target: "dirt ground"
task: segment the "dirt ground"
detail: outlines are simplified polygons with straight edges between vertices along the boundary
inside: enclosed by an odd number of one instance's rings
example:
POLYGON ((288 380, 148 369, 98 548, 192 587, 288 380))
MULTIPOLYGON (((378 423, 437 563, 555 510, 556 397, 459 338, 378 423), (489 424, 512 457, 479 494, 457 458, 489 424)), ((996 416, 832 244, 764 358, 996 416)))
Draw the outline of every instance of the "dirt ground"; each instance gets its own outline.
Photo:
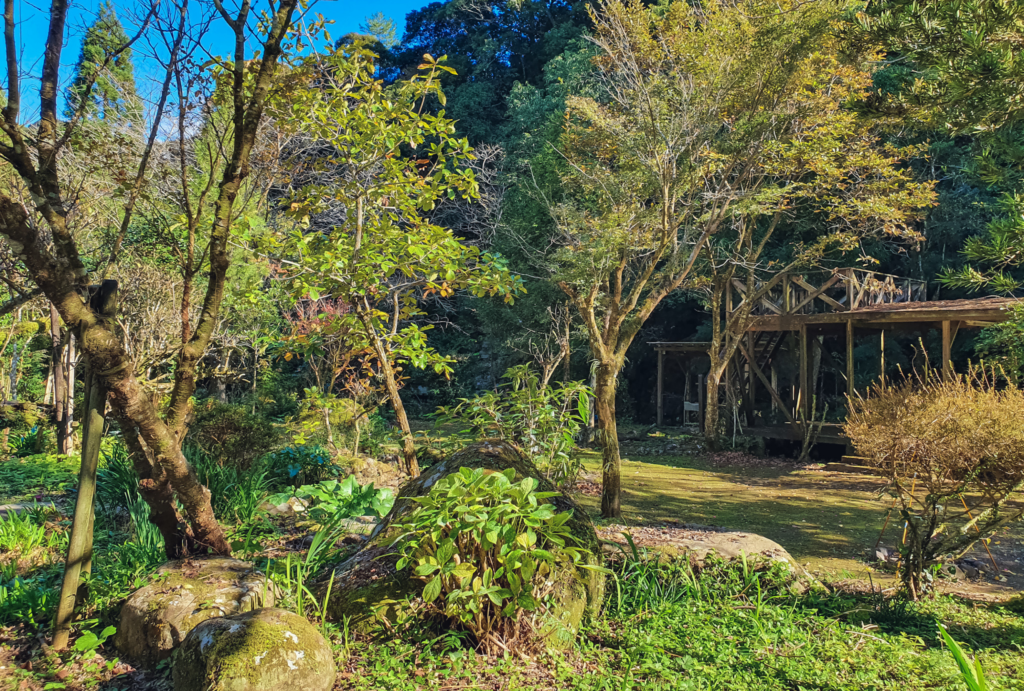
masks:
MULTIPOLYGON (((640 527, 684 523, 717 526, 760 534, 780 544, 810 572, 825 581, 860 581, 891 585, 892 575, 874 568, 867 560, 880 536, 892 498, 881 493, 885 483, 879 477, 823 470, 821 463, 799 464, 789 459, 767 459, 736 452, 704 456, 684 443, 668 440, 623 443, 623 502, 624 524, 640 527)), ((1024 591, 1024 522, 1007 527, 991 540, 989 548, 1004 580, 996 581, 989 556, 980 542, 966 557, 986 565, 989 573, 976 580, 942 579, 937 590, 997 600, 1024 591)), ((597 454, 587 456, 583 491, 577 498, 596 518, 599 514, 600 461, 597 454)), ((902 527, 895 512, 879 544, 893 551, 901 539, 902 527)))

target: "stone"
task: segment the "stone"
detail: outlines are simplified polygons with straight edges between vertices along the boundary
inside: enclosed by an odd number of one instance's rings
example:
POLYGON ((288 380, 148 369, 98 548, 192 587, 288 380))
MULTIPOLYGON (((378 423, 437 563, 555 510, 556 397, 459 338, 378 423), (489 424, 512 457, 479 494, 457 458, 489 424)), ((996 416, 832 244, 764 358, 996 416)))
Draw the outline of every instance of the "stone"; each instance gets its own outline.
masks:
MULTIPOLYGON (((528 476, 537 479, 539 492, 556 492, 555 487, 518 451, 507 443, 495 440, 475 443, 424 470, 418 477, 407 482, 399 493, 392 509, 375 528, 361 548, 333 569, 334 577, 327 609, 328 618, 334 621, 345 619, 353 629, 366 632, 383 623, 382 618, 393 624, 401 616, 406 600, 422 592, 423 582, 412 577, 410 570, 398 571, 396 551, 393 542, 397 536, 390 528, 393 522, 416 506, 411 497, 424 496, 435 483, 462 468, 483 468, 500 472, 510 468, 515 469, 517 481, 528 476)), ((601 571, 573 566, 559 569, 554 573, 555 586, 552 596, 551 618, 541 627, 541 636, 550 647, 563 647, 571 643, 584 617, 594 617, 599 613, 604 594, 605 576, 601 571)), ((588 514, 565 494, 558 493, 550 501, 558 512, 570 511, 573 515, 567 523, 578 542, 578 546, 588 551, 587 566, 599 566, 602 562, 602 548, 588 514)), ((329 572, 319 576, 313 590, 320 600, 325 596, 330 578, 329 572)))
POLYGON ((819 587, 819 583, 779 544, 761 535, 724 528, 692 524, 676 524, 662 526, 644 527, 617 525, 603 526, 597 531, 609 555, 620 555, 630 547, 624 534, 628 533, 637 547, 654 550, 670 558, 685 555, 699 568, 703 567, 704 560, 711 553, 726 561, 744 558, 762 559, 787 565, 791 573, 800 579, 792 585, 795 591, 801 592, 810 587, 819 587))
POLYGON ((377 488, 385 488, 396 489, 405 480, 406 476, 396 463, 390 463, 369 457, 359 456, 344 456, 338 458, 338 463, 362 485, 372 484, 377 488))
POLYGON ((275 600, 275 587, 250 563, 226 557, 205 557, 168 562, 156 570, 149 584, 133 593, 122 608, 115 643, 123 656, 142 667, 151 667, 170 656, 194 627, 203 621, 249 611, 265 605, 272 606, 275 600))
POLYGON ((175 691, 330 691, 335 683, 336 669, 330 645, 318 631, 303 617, 283 609, 267 608, 230 616, 203 621, 193 628, 175 655, 172 676, 175 691))

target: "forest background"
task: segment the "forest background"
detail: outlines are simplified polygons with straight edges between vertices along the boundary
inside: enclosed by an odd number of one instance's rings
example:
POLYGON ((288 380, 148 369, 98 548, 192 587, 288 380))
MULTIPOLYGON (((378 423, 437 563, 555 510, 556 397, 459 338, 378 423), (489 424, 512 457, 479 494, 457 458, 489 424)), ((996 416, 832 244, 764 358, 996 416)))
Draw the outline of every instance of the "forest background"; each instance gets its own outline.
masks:
MULTIPOLYGON (((332 139, 325 131, 311 143, 293 135, 280 111, 256 149, 258 163, 232 227, 224 303, 205 350, 192 364, 196 398, 188 412, 170 416, 195 423, 193 434, 202 434, 204 418, 236 421, 213 433, 229 444, 229 429, 261 429, 286 419, 325 420, 327 437, 340 400, 356 400, 356 414, 381 425, 394 424, 396 399, 409 410, 397 420, 408 443, 407 416, 418 417, 503 384, 508 368, 530 362, 546 380, 597 382, 599 367, 586 326, 565 291, 565 264, 555 255, 567 236, 565 210, 574 162, 566 131, 597 87, 593 17, 585 3, 451 0, 409 11, 403 27, 381 13, 364 19, 359 33, 320 38, 319 47, 357 45, 366 51, 361 83, 403 84, 426 69, 429 84, 409 100, 445 120, 433 134, 473 171, 472 183, 441 176, 452 187, 463 183, 476 199, 415 199, 424 232, 448 228, 456 261, 441 279, 406 287, 392 274, 363 277, 389 287, 384 307, 370 305, 365 294, 310 285, 289 270, 287 257, 301 251, 278 235, 282 222, 329 223, 332 210, 310 200, 309 189, 326 185, 316 164, 297 175, 296 160, 317 161, 316 143, 332 139)), ((877 271, 930 281, 930 299, 952 299, 1017 287, 1011 265, 996 286, 969 272, 965 247, 1012 221, 1023 151, 1015 121, 982 128, 953 127, 933 109, 914 108, 916 69, 906 57, 893 52, 875 57, 865 97, 842 103, 844 112, 857 113, 892 154, 893 167, 908 190, 935 190, 906 204, 917 213, 890 210, 900 233, 865 234, 815 253, 807 268, 863 265, 877 271)), ((88 140, 79 143, 82 192, 93 206, 80 242, 93 262, 88 268, 121 282, 120 319, 138 375, 157 399, 184 370, 173 361, 188 339, 192 305, 184 295, 204 289, 210 257, 194 254, 203 212, 160 207, 161 182, 143 196, 143 209, 126 225, 111 223, 100 199, 131 195, 131 176, 118 168, 117 144, 142 144, 158 92, 134 87, 139 73, 166 58, 168 47, 138 43, 109 62, 80 110, 88 140), (180 335, 161 327, 178 318, 186 324, 180 335), (95 175, 97 166, 114 171, 113 179, 95 175)), ((654 422, 656 360, 649 341, 710 341, 709 284, 696 279, 656 301, 619 358, 613 411, 620 421, 654 422)), ((53 341, 44 345, 43 332, 53 332, 52 317, 13 250, 1 250, 7 300, 0 309, 7 332, 0 399, 41 402, 52 396, 53 341)), ((60 107, 68 118, 76 115, 78 88, 146 19, 120 16, 104 4, 89 28, 60 107)), ((865 337, 855 351, 859 384, 876 379, 881 369, 910 371, 924 356, 939 360, 936 334, 889 339, 880 359, 881 341, 865 337)), ((813 205, 790 212, 765 248, 766 266, 788 261, 792 246, 815 246, 821 225, 813 205)), ((187 138, 190 147, 218 140, 216 111, 197 106, 187 122, 169 123, 155 137, 155 150, 166 154, 187 138)), ((1004 340, 960 338, 953 360, 1000 357, 1012 373, 1019 361, 1004 340)), ((178 197, 208 203, 214 172, 198 159, 189 161, 198 175, 178 197)), ((364 188, 335 201, 346 210, 371 191, 364 188)), ((216 76, 199 86, 216 105, 216 76)), ((295 38, 294 55, 309 55, 312 44, 295 38)), ((851 5, 845 18, 852 33, 861 29, 851 5)), ((32 101, 27 97, 22 109, 31 120, 32 101)), ((407 443, 403 451, 408 465, 415 457, 407 443)), ((240 438, 234 453, 254 442, 240 438)))

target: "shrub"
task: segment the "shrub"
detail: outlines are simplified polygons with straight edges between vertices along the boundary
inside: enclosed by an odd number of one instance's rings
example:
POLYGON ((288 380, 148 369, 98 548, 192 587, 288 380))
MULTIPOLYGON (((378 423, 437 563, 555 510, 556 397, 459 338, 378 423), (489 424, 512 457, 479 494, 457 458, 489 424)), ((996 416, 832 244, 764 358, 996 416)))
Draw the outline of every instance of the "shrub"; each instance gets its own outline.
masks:
POLYGON ((482 649, 491 654, 530 646, 545 600, 555 584, 552 573, 560 561, 581 565, 586 552, 571 543, 574 539, 565 523, 572 517, 570 512, 557 513, 546 500, 558 493, 536 491, 536 480, 529 477, 514 483, 515 470, 500 472, 463 468, 437 482, 426 496, 410 498, 418 505, 394 523, 399 556, 397 569, 412 568, 415 576, 425 582, 421 597, 428 609, 471 633, 482 649))
POLYGON ((279 484, 287 484, 298 487, 304 484, 313 484, 338 474, 339 468, 332 460, 330 454, 324 447, 317 445, 293 445, 278 450, 269 455, 266 461, 268 474, 272 481, 279 484))
POLYGON ((504 390, 487 392, 475 398, 463 399, 455 407, 439 407, 435 416, 440 424, 466 426, 456 436, 477 438, 492 437, 515 443, 537 465, 556 486, 572 486, 582 466, 576 451, 576 438, 588 421, 590 388, 579 382, 542 387, 536 373, 524 365, 510 368, 503 377, 509 381, 504 390))
POLYGON ((286 502, 293 496, 311 501, 310 516, 324 524, 332 524, 341 519, 363 516, 383 517, 392 508, 394 501, 393 491, 386 488, 376 489, 373 484, 360 485, 352 475, 341 481, 330 479, 311 485, 303 485, 293 492, 286 492, 273 495, 267 500, 275 506, 286 502))
POLYGON ((253 414, 250 409, 241 405, 216 402, 209 400, 197 406, 194 419, 190 425, 188 439, 221 464, 233 466, 243 470, 248 469, 254 461, 267 453, 276 446, 281 437, 281 432, 271 421, 261 415, 253 414))
POLYGON ((907 542, 902 548, 901 575, 911 597, 916 599, 925 586, 927 568, 946 555, 962 555, 976 543, 1005 525, 1024 516, 1024 506, 1007 507, 1006 500, 1024 485, 1024 392, 1012 384, 997 388, 994 375, 979 370, 948 380, 909 378, 896 384, 876 383, 866 398, 852 399, 845 431, 858 451, 883 472, 907 526, 907 542))

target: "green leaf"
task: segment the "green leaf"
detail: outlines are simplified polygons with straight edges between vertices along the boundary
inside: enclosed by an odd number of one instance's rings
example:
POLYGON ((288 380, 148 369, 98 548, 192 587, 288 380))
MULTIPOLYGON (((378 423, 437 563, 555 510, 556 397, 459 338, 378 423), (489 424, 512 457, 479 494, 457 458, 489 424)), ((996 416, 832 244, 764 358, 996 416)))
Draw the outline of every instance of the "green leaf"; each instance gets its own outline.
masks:
POLYGON ((441 578, 435 578, 429 581, 428 581, 423 591, 423 598, 425 602, 430 603, 437 599, 441 591, 441 578))

